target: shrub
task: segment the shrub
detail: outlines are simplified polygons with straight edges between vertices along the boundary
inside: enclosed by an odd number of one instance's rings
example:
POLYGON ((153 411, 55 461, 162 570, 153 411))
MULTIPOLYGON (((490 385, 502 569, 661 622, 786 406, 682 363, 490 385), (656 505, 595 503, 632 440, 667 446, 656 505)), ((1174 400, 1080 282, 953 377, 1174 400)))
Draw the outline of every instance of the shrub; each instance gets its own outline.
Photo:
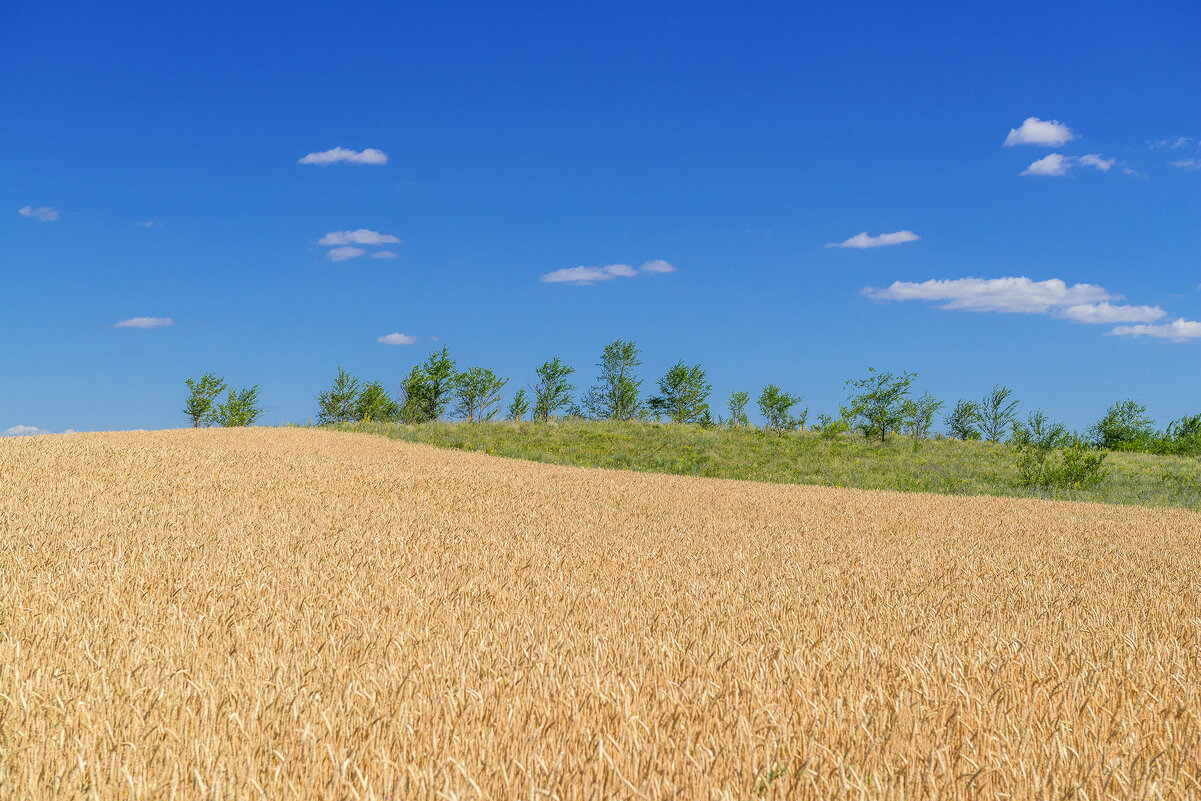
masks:
POLYGON ((730 417, 727 424, 732 427, 749 427, 749 420, 745 410, 749 400, 749 393, 742 391, 732 392, 728 400, 728 409, 730 413, 730 417))
POLYGON ((508 408, 508 419, 520 422, 529 411, 530 407, 525 388, 519 388, 514 395, 508 408))
POLYGON ((1088 433, 1091 444, 1097 447, 1112 450, 1151 450, 1157 438, 1152 421, 1146 414, 1146 407, 1130 399, 1111 405, 1102 418, 1090 428, 1088 433))
POLYGON ((700 422, 709 417, 709 409, 707 399, 712 390, 711 384, 707 381, 705 372, 700 364, 690 366, 680 361, 667 370, 657 383, 660 394, 649 399, 650 407, 657 412, 666 414, 672 422, 683 423, 691 423, 700 422))
POLYGON ((442 419, 449 404, 458 375, 455 371, 455 362, 449 355, 447 346, 443 346, 440 350, 432 351, 424 364, 414 366, 402 383, 401 420, 410 423, 421 423, 442 419))
POLYGON ((943 401, 937 399, 928 392, 924 392, 922 396, 916 400, 906 399, 902 404, 902 415, 906 431, 912 437, 915 447, 929 436, 935 414, 944 406, 943 401))
POLYGON ((181 411, 191 420, 193 427, 209 426, 216 422, 215 417, 216 409, 214 402, 218 395, 227 388, 224 380, 212 372, 204 374, 197 380, 190 377, 184 380, 190 392, 181 411))
POLYGON ((225 427, 239 427, 252 425, 262 416, 263 411, 259 404, 259 386, 255 385, 241 389, 229 389, 225 401, 218 406, 214 416, 218 425, 225 427))
POLYGON ((509 379, 499 377, 489 368, 471 367, 464 373, 459 374, 453 388, 453 393, 456 404, 455 413, 471 422, 480 422, 492 419, 498 412, 501 400, 501 391, 509 379))
POLYGON ((585 396, 583 405, 594 419, 630 420, 642 418, 644 411, 640 396, 641 379, 635 377, 636 370, 641 364, 638 347, 635 341, 615 340, 604 347, 599 365, 601 369, 597 382, 585 396))
POLYGON ((978 423, 986 439, 995 442, 1000 441, 1007 431, 1011 429, 1016 420, 1016 409, 1019 403, 1015 400, 1009 401, 1013 391, 1002 385, 994 385, 993 390, 980 402, 978 423))
POLYGON ((384 422, 392 421, 398 418, 400 413, 400 407, 397 401, 391 397, 380 382, 374 381, 365 385, 360 392, 354 408, 354 416, 356 420, 384 422))
POLYGON ((758 406, 765 420, 765 429, 776 431, 791 430, 804 425, 801 420, 791 415, 791 408, 803 400, 802 396, 785 393, 776 384, 770 384, 763 389, 758 399, 758 406))
POLYGON ((964 399, 958 401, 951 413, 944 420, 951 437, 964 441, 981 439, 981 433, 979 427, 981 417, 980 406, 978 402, 964 399))
POLYGON ((1029 415, 1027 423, 1014 423, 1012 438, 1020 483, 1024 486, 1047 488, 1083 488, 1098 485, 1105 477, 1104 461, 1107 454, 1089 448, 1087 442, 1076 434, 1070 433, 1060 422, 1051 423, 1039 409, 1029 415))
POLYGON ((1169 424, 1164 439, 1164 448, 1171 453, 1188 456, 1201 456, 1201 414, 1183 417, 1169 424))

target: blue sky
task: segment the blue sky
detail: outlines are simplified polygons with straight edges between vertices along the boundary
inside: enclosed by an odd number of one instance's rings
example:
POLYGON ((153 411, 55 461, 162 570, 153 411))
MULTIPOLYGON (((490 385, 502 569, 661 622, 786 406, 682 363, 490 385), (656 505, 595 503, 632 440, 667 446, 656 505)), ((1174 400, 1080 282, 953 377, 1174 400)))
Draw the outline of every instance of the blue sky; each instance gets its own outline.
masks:
POLYGON ((447 344, 460 363, 489 365, 521 386, 553 354, 576 366, 582 391, 605 341, 634 337, 644 348, 645 387, 677 358, 707 366, 719 408, 730 391, 777 383, 804 396, 812 414, 837 409, 845 380, 875 368, 919 372, 918 386, 952 402, 1005 382, 1029 408, 1084 427, 1117 398, 1136 396, 1160 422, 1201 409, 1201 70, 1201 14, 1194 3, 880 3, 728 5, 642 2, 595 4, 203 4, 19 4, 7 9, 0 36, 0 270, 5 301, 0 319, 0 432, 180 427, 184 377, 213 369, 235 384, 260 383, 270 422, 307 420, 338 365, 391 386, 435 345, 447 344))

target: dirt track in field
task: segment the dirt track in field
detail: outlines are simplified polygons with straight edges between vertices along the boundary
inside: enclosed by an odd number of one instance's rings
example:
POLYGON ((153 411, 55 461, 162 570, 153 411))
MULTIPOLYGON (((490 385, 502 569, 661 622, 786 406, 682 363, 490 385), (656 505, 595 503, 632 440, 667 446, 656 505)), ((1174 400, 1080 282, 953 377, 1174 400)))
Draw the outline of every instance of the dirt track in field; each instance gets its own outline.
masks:
POLYGON ((0 798, 636 798, 1199 797, 1201 787, 1201 514, 1188 511, 828 489, 566 468, 421 447, 369 436, 295 428, 68 435, 0 440, 0 798))

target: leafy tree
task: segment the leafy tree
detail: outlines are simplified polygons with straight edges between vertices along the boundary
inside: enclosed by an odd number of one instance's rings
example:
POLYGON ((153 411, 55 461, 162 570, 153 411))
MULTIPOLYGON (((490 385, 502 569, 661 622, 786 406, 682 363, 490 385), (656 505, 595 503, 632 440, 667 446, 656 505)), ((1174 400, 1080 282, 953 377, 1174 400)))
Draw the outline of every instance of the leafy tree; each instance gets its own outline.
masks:
POLYGON ((802 396, 785 393, 776 384, 770 384, 763 389, 758 399, 758 406, 765 420, 765 429, 779 431, 790 430, 798 427, 801 421, 790 414, 791 409, 802 400, 802 396))
POLYGON ((330 390, 320 393, 317 398, 319 408, 318 423, 324 425, 351 421, 359 419, 356 411, 360 390, 360 381, 339 365, 337 376, 330 390))
POLYGON ((443 346, 440 350, 431 351, 426 361, 412 369, 401 385, 402 390, 401 417, 405 422, 420 423, 438 420, 443 417, 450 402, 458 375, 455 370, 455 362, 449 355, 447 346, 443 346))
POLYGON ((564 363, 557 356, 535 369, 536 379, 534 387, 534 400, 533 415, 534 419, 544 422, 561 409, 565 409, 572 405, 571 395, 576 388, 567 379, 576 370, 564 363))
POLYGON ((365 385, 359 393, 354 410, 354 419, 359 420, 385 422, 397 419, 400 413, 400 407, 396 400, 390 396, 382 384, 378 380, 365 385))
POLYGON ((529 413, 530 407, 525 388, 519 388, 514 395, 508 408, 508 419, 516 421, 521 421, 525 414, 529 413))
POLYGON ((731 392, 728 402, 728 407, 730 414, 728 424, 733 427, 749 427, 749 420, 745 410, 749 400, 749 393, 742 391, 731 392))
POLYGON ((979 429, 980 419, 980 404, 972 400, 960 399, 952 411, 944 420, 952 437, 963 441, 980 439, 981 433, 979 429))
POLYGON ((1010 430, 1016 419, 1016 409, 1018 405, 1018 400, 1009 401, 1013 391, 1002 385, 994 385, 992 391, 984 397, 980 405, 980 417, 979 424, 987 440, 997 442, 1010 430))
POLYGON ((890 372, 881 372, 869 367, 869 374, 865 378, 846 381, 846 385, 853 390, 849 397, 848 415, 856 427, 862 431, 867 438, 878 434, 882 443, 886 442, 889 431, 899 429, 905 420, 904 403, 917 374, 906 372, 896 375, 890 372))
POLYGON ((226 389, 226 384, 224 380, 213 372, 207 372, 197 380, 190 377, 185 380, 189 393, 182 411, 192 422, 192 426, 197 428, 214 424, 215 411, 214 402, 218 395, 226 389))
POLYGON ((1088 433, 1091 444, 1097 447, 1112 450, 1150 450, 1156 436, 1152 420, 1146 415, 1146 406, 1128 399, 1112 405, 1101 419, 1090 428, 1088 433))
POLYGON ((498 411, 501 400, 501 391, 508 379, 497 376, 490 368, 470 367, 466 372, 459 374, 454 386, 455 413, 471 422, 480 422, 492 419, 498 411))
POLYGON ((641 418, 644 412, 640 398, 641 379, 635 377, 636 370, 641 364, 638 347, 634 340, 615 340, 604 347, 599 364, 601 370, 597 382, 585 396, 583 405, 592 416, 599 419, 630 420, 641 418))
POLYGON ((934 417, 944 405, 943 401, 937 399, 927 391, 918 399, 906 399, 902 404, 902 412, 904 419, 904 426, 916 444, 929 437, 934 417))
POLYGON ((681 361, 670 367, 657 382, 660 394, 650 398, 650 407, 656 411, 667 414, 671 421, 679 423, 695 423, 707 419, 709 414, 707 399, 712 390, 711 384, 707 381, 705 372, 700 364, 689 366, 681 361))
POLYGON ((262 416, 263 410, 259 405, 259 386, 256 385, 241 389, 229 389, 225 401, 218 406, 215 413, 215 420, 221 427, 235 427, 250 426, 262 416))
POLYGON ((1040 409, 1028 415, 1027 423, 1015 422, 1013 426, 1013 443, 1020 483, 1025 486, 1048 488, 1058 487, 1071 488, 1095 486, 1105 478, 1104 461, 1107 453, 1090 449, 1083 439, 1071 433, 1060 422, 1050 423, 1040 409))
POLYGON ((1164 437, 1165 449, 1174 454, 1201 456, 1201 414, 1186 416, 1170 423, 1164 437))

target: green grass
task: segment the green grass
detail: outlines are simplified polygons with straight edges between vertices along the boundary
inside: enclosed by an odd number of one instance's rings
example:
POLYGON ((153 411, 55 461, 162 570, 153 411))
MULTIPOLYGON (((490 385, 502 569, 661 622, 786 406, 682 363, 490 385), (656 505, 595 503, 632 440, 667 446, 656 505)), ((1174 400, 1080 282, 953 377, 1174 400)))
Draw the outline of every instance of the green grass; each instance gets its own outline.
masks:
POLYGON ((932 439, 915 450, 910 439, 896 435, 885 445, 851 434, 828 438, 813 432, 777 434, 751 429, 705 428, 689 425, 571 421, 554 421, 544 424, 526 422, 401 424, 359 423, 336 426, 340 430, 364 432, 417 443, 556 464, 774 482, 965 495, 989 495, 1048 498, 1201 509, 1201 462, 1198 458, 1111 452, 1104 463, 1108 474, 1099 487, 1045 490, 1020 486, 1012 448, 1002 444, 932 439))

